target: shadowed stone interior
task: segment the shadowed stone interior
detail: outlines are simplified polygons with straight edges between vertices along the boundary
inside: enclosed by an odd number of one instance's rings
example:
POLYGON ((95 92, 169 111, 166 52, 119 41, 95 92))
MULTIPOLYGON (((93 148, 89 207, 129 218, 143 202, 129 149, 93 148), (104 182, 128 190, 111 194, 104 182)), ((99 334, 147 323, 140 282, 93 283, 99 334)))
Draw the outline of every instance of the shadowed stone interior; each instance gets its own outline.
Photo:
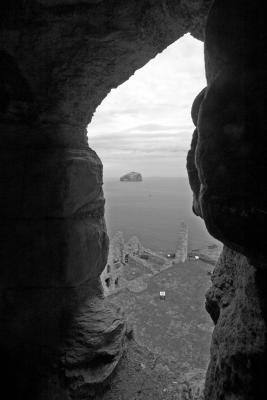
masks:
POLYGON ((207 86, 193 103, 192 117, 196 127, 187 160, 189 179, 194 195, 193 208, 195 213, 203 218, 210 233, 224 243, 225 247, 212 278, 213 284, 207 295, 206 306, 216 324, 211 347, 211 358, 206 380, 205 399, 254 399, 267 393, 263 373, 266 363, 266 235, 266 160, 266 78, 265 70, 266 34, 264 14, 259 2, 215 0, 206 21, 210 0, 8 0, 1 5, 0 68, 0 178, 1 260, 0 283, 0 355, 6 372, 2 377, 2 388, 8 388, 10 397, 25 399, 95 399, 116 371, 120 374, 119 362, 126 347, 127 328, 122 313, 103 298, 99 277, 107 261, 108 243, 104 218, 104 197, 102 189, 102 163, 88 144, 85 130, 96 108, 111 89, 122 83, 157 54, 188 31, 203 41, 205 25, 205 55, 207 86))
POLYGON ((260 4, 247 1, 218 1, 213 2, 207 21, 205 40, 205 59, 207 82, 207 89, 198 96, 193 104, 192 115, 196 127, 188 157, 188 167, 189 179, 194 195, 194 212, 203 218, 210 233, 226 244, 212 276, 212 286, 206 296, 206 307, 215 324, 211 347, 211 358, 206 378, 205 399, 252 399, 266 397, 266 384, 263 371, 266 370, 266 234, 266 197, 267 193, 265 180, 266 168, 266 109, 267 101, 266 92, 267 84, 265 71, 266 32, 260 4))

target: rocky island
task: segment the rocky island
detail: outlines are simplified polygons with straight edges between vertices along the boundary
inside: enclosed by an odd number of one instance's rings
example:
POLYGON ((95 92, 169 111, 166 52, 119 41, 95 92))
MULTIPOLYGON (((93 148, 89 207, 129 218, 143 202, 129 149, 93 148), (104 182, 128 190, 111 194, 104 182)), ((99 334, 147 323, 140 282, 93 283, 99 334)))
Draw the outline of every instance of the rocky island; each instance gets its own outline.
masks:
POLYGON ((120 176, 120 181, 137 182, 143 181, 142 180, 142 175, 140 173, 134 172, 130 172, 126 174, 121 177, 120 176))

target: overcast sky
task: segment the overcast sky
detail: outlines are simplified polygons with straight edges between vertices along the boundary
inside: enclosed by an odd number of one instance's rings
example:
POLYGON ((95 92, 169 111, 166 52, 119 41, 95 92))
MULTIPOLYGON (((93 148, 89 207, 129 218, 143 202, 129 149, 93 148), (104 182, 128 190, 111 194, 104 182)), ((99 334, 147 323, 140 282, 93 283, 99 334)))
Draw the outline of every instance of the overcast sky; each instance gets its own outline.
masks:
POLYGON ((99 154, 104 166, 104 177, 118 177, 130 171, 140 172, 145 176, 186 176, 186 154, 190 145, 192 133, 194 128, 190 116, 191 104, 197 94, 205 85, 204 63, 203 56, 203 43, 194 39, 189 35, 185 35, 138 71, 126 82, 110 92, 95 112, 92 122, 88 127, 89 146, 99 154))

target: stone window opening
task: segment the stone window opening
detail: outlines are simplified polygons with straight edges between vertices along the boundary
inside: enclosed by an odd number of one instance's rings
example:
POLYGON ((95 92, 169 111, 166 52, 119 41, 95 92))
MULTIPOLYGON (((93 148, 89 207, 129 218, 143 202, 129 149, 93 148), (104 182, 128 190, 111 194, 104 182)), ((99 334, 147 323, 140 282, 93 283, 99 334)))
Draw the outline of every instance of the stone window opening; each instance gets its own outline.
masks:
POLYGON ((111 278, 106 278, 105 281, 106 287, 109 288, 110 288, 111 284, 111 278))
POLYGON ((95 150, 102 161, 104 167, 103 174, 104 182, 111 177, 119 180, 122 172, 140 169, 140 173, 145 176, 153 176, 157 175, 174 176, 174 171, 179 171, 183 169, 183 175, 187 175, 184 159, 186 155, 179 149, 179 141, 183 142, 183 152, 189 150, 194 125, 191 119, 191 106, 195 97, 206 85, 204 68, 203 43, 187 34, 173 43, 155 57, 148 62, 126 81, 111 91, 97 108, 92 120, 87 129, 91 147, 95 150))
MULTIPOLYGON (((129 164, 135 157, 135 138, 146 136, 147 143, 138 159, 147 159, 146 171, 171 159, 168 155, 159 163, 155 156, 157 151, 169 151, 164 146, 167 137, 182 138, 182 131, 169 119, 167 125, 159 121, 163 113, 162 103, 156 110, 152 99, 163 99, 159 82, 149 83, 151 89, 145 96, 137 92, 142 109, 147 101, 154 117, 152 125, 139 114, 140 109, 132 107, 130 113, 125 112, 126 101, 120 101, 117 113, 111 110, 113 123, 117 118, 122 131, 106 126, 98 148, 91 133, 88 147, 84 129, 99 102, 110 89, 118 86, 156 54, 187 32, 205 40, 206 73, 208 89, 195 132, 203 132, 198 145, 198 171, 192 169, 191 179, 195 194, 194 211, 205 219, 208 230, 225 244, 205 305, 217 326, 213 333, 210 364, 207 372, 204 398, 209 399, 230 398, 264 398, 267 392, 264 374, 266 363, 266 198, 266 114, 263 105, 267 103, 265 54, 267 47, 266 24, 261 2, 220 0, 119 1, 87 0, 39 0, 23 1, 4 2, 1 18, 1 115, 1 208, 2 212, 1 235, 1 338, 4 369, 2 381, 11 398, 73 398, 88 398, 92 392, 110 387, 109 376, 117 376, 122 382, 125 341, 124 317, 103 299, 98 277, 105 267, 108 241, 103 220, 102 165, 96 151, 104 162, 104 175, 111 171, 118 158, 135 171, 129 164), (235 130, 228 120, 228 113, 245 115, 247 133, 239 124, 235 130), (175 127, 174 132, 168 129, 162 142, 154 125, 175 127), (125 117, 132 122, 129 131, 122 123, 125 117), (122 133, 126 139, 126 146, 119 146, 122 133), (105 159, 105 150, 114 159, 105 159), (199 185, 197 171, 203 186, 199 185), (207 17, 210 2, 212 7, 207 17)), ((175 76, 166 64, 162 72, 168 80, 165 89, 177 97, 172 111, 178 120, 179 99, 183 99, 183 89, 175 86, 175 76)), ((159 381, 160 396, 155 395, 153 384, 162 375, 158 373, 148 386, 141 375, 140 394, 148 387, 151 398, 161 398, 175 382, 163 389, 159 381)), ((172 142, 173 156, 170 171, 181 167, 188 146, 184 142, 184 151, 176 152, 172 142)), ((173 331, 182 338, 181 326, 174 324, 173 331)), ((207 327, 199 325, 198 343, 207 327)), ((199 65, 192 60, 187 69, 199 69, 199 65)), ((163 372, 164 368, 155 362, 153 370, 163 372)), ((177 65, 183 61, 184 55, 176 57, 177 65)), ((113 276, 105 283, 113 288, 113 276)), ((165 300, 161 305, 166 305, 169 300, 169 291, 165 300)), ((129 374, 136 368, 130 365, 129 374)), ((190 58, 190 45, 187 49, 190 58)))
MULTIPOLYGON (((170 167, 163 173, 172 175, 173 171, 184 167, 184 175, 188 175, 185 168, 185 153, 189 149, 194 126, 191 117, 191 106, 196 95, 206 85, 204 69, 203 50, 203 44, 195 39, 186 35, 186 37, 179 40, 134 74, 129 80, 110 92, 97 109, 88 128, 88 137, 90 141, 90 146, 96 151, 103 163, 103 170, 104 192, 106 196, 106 205, 108 205, 109 199, 107 183, 110 176, 118 182, 122 174, 134 169, 141 173, 145 180, 146 171, 136 169, 137 167, 147 169, 150 162, 154 169, 166 164, 166 157, 170 156, 170 167), (159 60, 160 57, 163 61, 162 66, 156 68, 159 73, 154 72, 155 81, 148 77, 149 85, 143 80, 138 81, 138 74, 159 60), (180 58, 184 59, 183 76, 187 75, 185 79, 180 80, 175 70, 179 63, 180 58), (177 147, 181 137, 184 142, 183 154, 172 151, 177 147), (199 60, 195 63, 190 54, 190 49, 194 49, 195 44, 196 53, 199 60), (132 118, 132 111, 127 109, 127 103, 134 106, 137 114, 132 118), (165 107, 160 103, 165 102, 172 105, 166 107, 167 111, 161 112, 165 107), (180 125, 179 121, 186 119, 186 129, 180 125), (144 147, 134 139, 135 133, 139 141, 144 140, 144 147), (129 83, 136 81, 136 91, 129 83), (166 132, 161 136, 163 124, 166 128, 166 132), (176 85, 176 80, 179 80, 179 88, 171 87, 176 85), (158 158, 156 162, 152 161, 156 154, 158 158), (191 83, 191 76, 193 82, 197 82, 197 86, 191 83), (116 162, 112 159, 113 152, 116 162), (126 96, 127 102, 122 102, 126 96), (142 164, 146 159, 148 164, 142 164), (166 119, 161 121, 161 116, 166 119), (134 161, 138 164, 131 165, 134 161), (173 61, 176 67, 172 67, 173 61), (145 93, 141 92, 145 87, 145 93), (130 96, 136 96, 136 100, 130 96)), ((117 268, 131 269, 130 255, 125 247, 125 254, 111 251, 112 278, 106 278, 104 284, 106 291, 106 295, 118 296, 122 285, 118 277, 113 275, 117 268)), ((146 259, 150 258, 142 252, 142 247, 138 244, 135 248, 131 249, 131 254, 136 258, 146 259)), ((108 212, 106 216, 109 226, 112 219, 112 208, 108 206, 108 212)), ((131 276, 134 280, 139 277, 135 271, 130 271, 131 276)), ((105 271, 110 272, 108 264, 105 271)), ((150 176, 158 175, 153 171, 150 176)), ((123 289, 126 284, 123 278, 123 289)), ((154 198, 148 197, 151 202, 154 198)), ((113 240, 111 234, 109 239, 113 240)))

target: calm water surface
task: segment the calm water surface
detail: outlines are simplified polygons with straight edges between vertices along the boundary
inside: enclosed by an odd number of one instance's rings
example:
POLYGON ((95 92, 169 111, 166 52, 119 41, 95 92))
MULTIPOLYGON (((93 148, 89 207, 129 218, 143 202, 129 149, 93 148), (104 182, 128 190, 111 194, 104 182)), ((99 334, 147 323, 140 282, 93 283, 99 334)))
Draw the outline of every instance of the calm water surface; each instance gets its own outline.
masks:
POLYGON ((202 248, 218 242, 209 235, 202 220, 192 213, 192 193, 187 178, 144 178, 143 182, 120 182, 119 179, 106 179, 104 185, 104 191, 106 199, 106 217, 108 232, 111 238, 118 231, 122 231, 127 241, 132 235, 138 236, 144 246, 157 251, 173 251, 176 246, 176 236, 179 229, 179 224, 183 221, 189 226, 189 249, 198 248, 202 248))

